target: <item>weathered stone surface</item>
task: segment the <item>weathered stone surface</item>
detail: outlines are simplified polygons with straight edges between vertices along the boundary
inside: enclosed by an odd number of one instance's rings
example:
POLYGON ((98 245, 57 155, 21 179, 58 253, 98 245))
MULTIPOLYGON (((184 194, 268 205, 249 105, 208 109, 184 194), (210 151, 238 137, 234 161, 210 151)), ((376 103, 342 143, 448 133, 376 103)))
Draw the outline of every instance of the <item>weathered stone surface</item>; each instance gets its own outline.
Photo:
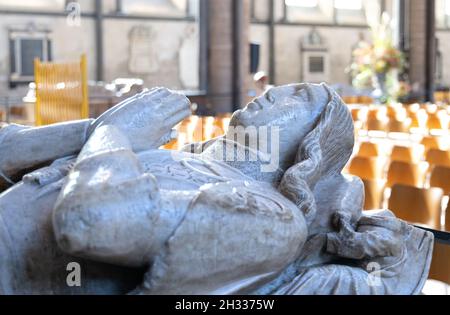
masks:
POLYGON ((57 160, 49 166, 26 175, 23 180, 0 196, 0 292, 8 294, 21 293, 88 293, 105 294, 130 292, 141 294, 418 294, 427 277, 431 257, 433 236, 396 219, 389 211, 362 213, 364 190, 359 178, 345 176, 341 173, 352 152, 354 139, 353 123, 349 112, 337 94, 325 85, 296 84, 274 88, 234 114, 226 135, 204 145, 194 145, 196 152, 173 152, 157 149, 173 137, 172 127, 190 114, 189 103, 185 97, 161 88, 145 92, 118 105, 94 121, 83 121, 81 131, 73 127, 80 122, 27 130, 29 136, 24 137, 20 127, 2 128, 0 134, 10 142, 0 142, 0 148, 17 138, 23 145, 21 159, 14 163, 6 150, 0 150, 0 161, 8 160, 7 176, 20 173, 25 160, 27 169, 50 160, 57 160), (83 271, 82 287, 72 288, 66 286, 66 263, 79 262, 83 271), (65 131, 70 143, 53 149, 56 134, 48 130, 65 131), (33 154, 27 153, 31 147, 38 149, 33 154))

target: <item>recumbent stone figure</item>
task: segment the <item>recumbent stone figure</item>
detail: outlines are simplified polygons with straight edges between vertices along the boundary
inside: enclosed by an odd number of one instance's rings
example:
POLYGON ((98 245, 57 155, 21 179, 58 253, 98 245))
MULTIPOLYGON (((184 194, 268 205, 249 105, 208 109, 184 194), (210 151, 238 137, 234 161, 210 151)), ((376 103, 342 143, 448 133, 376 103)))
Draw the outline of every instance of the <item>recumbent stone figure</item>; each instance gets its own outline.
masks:
POLYGON ((156 88, 133 97, 114 107, 95 120, 77 121, 36 128, 13 125, 0 129, 0 182, 8 189, 0 195, 0 294, 376 294, 419 294, 427 278, 432 253, 433 235, 397 219, 389 210, 363 213, 364 191, 361 179, 340 174, 353 152, 354 130, 350 113, 338 95, 326 85, 294 84, 273 88, 233 114, 227 134, 205 143, 190 145, 180 152, 158 149, 173 137, 173 127, 191 114, 189 101, 183 96, 164 88, 156 88), (68 287, 66 283, 68 262, 78 262, 82 269, 82 287, 68 287), (249 144, 265 139, 272 152, 260 152, 249 144), (263 135, 261 130, 277 130, 271 136, 263 135), (236 135, 249 129, 256 130, 254 134, 236 135), (267 168, 275 158, 275 167, 267 168), (259 157, 251 161, 250 154, 259 157))

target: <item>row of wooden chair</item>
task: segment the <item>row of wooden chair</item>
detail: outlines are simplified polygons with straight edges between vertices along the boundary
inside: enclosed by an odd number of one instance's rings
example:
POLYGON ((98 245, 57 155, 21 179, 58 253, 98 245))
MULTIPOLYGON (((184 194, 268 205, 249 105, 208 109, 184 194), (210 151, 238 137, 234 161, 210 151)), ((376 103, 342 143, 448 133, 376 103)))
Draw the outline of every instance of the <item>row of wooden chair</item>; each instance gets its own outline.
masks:
MULTIPOLYGON (((399 218, 412 223, 424 225, 438 230, 442 228, 446 231, 450 231, 450 202, 449 200, 445 214, 445 222, 443 227, 441 227, 441 201, 445 193, 439 188, 424 189, 403 185, 393 185, 388 204, 388 208, 399 218)), ((441 281, 450 285, 450 246, 435 242, 429 278, 441 281)), ((363 180, 365 188, 365 202, 364 209, 370 210, 383 208, 381 207, 384 195, 385 182, 381 180, 373 181, 367 180, 363 180)), ((447 186, 450 184, 448 181, 447 186)))
MULTIPOLYGON (((408 222, 422 224, 438 230, 441 230, 442 202, 445 195, 443 189, 431 187, 427 189, 404 185, 396 184, 392 188, 390 196, 388 200, 388 208, 396 214, 396 216, 408 222)), ((385 182, 381 180, 375 181, 367 180, 363 180, 365 188, 365 199, 364 210, 371 210, 383 208, 383 203, 385 188, 385 182)), ((450 232, 450 203, 449 201, 445 215, 445 220, 444 229, 450 232)))
POLYGON ((422 162, 427 162, 433 166, 437 166, 435 165, 450 167, 450 151, 444 151, 436 149, 431 149, 425 154, 423 154, 425 148, 421 146, 413 146, 409 147, 403 146, 394 146, 389 156, 370 156, 369 152, 366 148, 362 148, 358 153, 357 157, 378 158, 382 159, 384 158, 388 158, 392 161, 405 162, 415 164, 422 162))
POLYGON ((423 104, 413 104, 407 105, 400 103, 393 103, 395 104, 384 105, 386 106, 372 105, 363 104, 355 105, 348 105, 351 110, 355 120, 360 120, 369 117, 374 117, 379 115, 383 116, 387 116, 390 118, 405 117, 405 116, 409 117, 415 114, 423 112, 426 114, 434 114, 440 112, 447 112, 450 116, 450 110, 447 105, 427 103, 423 104), (357 113, 358 117, 354 116, 355 113, 357 113))
MULTIPOLYGON (((388 201, 388 208, 392 210, 400 217, 406 220, 411 220, 432 226, 434 228, 440 228, 440 218, 442 202, 444 196, 450 194, 450 168, 443 166, 433 166, 429 172, 429 165, 425 162, 414 164, 398 161, 391 162, 385 176, 383 159, 377 158, 371 158, 355 157, 349 167, 348 172, 359 177, 363 180, 365 188, 365 200, 364 209, 367 210, 379 209, 384 207, 385 195, 389 188, 391 188, 391 195, 388 201), (405 215, 406 211, 412 215, 412 217, 405 215), (413 206, 408 205, 412 202, 413 206)), ((450 213, 447 216, 447 227, 450 231, 449 220, 450 222, 450 213)))
POLYGON ((385 117, 379 118, 370 118, 363 122, 362 128, 366 130, 371 130, 391 132, 409 132, 413 128, 417 129, 428 130, 449 130, 449 120, 446 118, 438 117, 437 114, 433 114, 421 119, 422 118, 416 117, 412 117, 402 119, 385 117))
POLYGON ((424 105, 425 107, 419 105, 415 106, 412 105, 408 107, 399 104, 381 107, 362 106, 350 108, 353 119, 358 126, 365 130, 373 130, 391 132, 408 132, 412 129, 437 130, 448 130, 450 122, 450 113, 448 108, 441 108, 435 105, 424 105))
MULTIPOLYGON (((385 159, 390 158, 392 162, 386 179, 363 179, 365 190, 365 202, 364 209, 378 209, 383 208, 386 188, 392 186, 387 205, 398 217, 414 223, 421 223, 439 230, 441 217, 443 196, 450 194, 450 172, 449 157, 450 141, 448 136, 438 137, 429 135, 438 129, 448 128, 448 117, 444 117, 445 111, 438 112, 437 106, 417 105, 417 104, 400 110, 387 107, 384 118, 371 118, 360 110, 352 110, 352 115, 355 122, 356 135, 358 139, 358 129, 382 131, 386 132, 386 139, 389 133, 406 133, 405 139, 407 139, 414 133, 419 133, 426 136, 420 141, 420 145, 402 146, 386 146, 387 141, 383 141, 382 144, 367 142, 362 143, 357 154, 361 158, 374 159, 366 172, 360 171, 364 174, 378 174, 379 178, 383 173, 383 163, 376 158, 380 157, 385 159), (432 165, 428 183, 431 188, 422 188, 426 177, 424 173, 428 167, 424 160, 432 165), (413 186, 394 184, 396 182, 414 184, 413 186)), ((429 278, 441 281, 450 285, 450 246, 435 241, 429 278)), ((446 209, 444 230, 450 231, 450 200, 446 209)), ((362 168, 367 163, 356 160, 362 168)), ((450 107, 446 107, 448 116, 450 107)))
MULTIPOLYGON (((442 204, 442 200, 444 196, 443 190, 439 188, 433 188, 423 189, 415 187, 403 185, 394 185, 392 188, 391 194, 388 201, 388 209, 394 212, 397 217, 406 221, 413 223, 421 224, 440 230, 441 228, 442 204)), ((446 220, 445 229, 450 230, 450 202, 446 212, 446 220)))
MULTIPOLYGON (((372 104, 375 100, 369 96, 343 96, 342 98, 346 104, 372 104)), ((436 103, 449 104, 450 104, 450 92, 448 91, 436 91, 434 94, 434 100, 436 103)))
POLYGON ((435 149, 443 151, 445 151, 450 149, 450 137, 446 136, 425 136, 424 138, 423 136, 421 143, 425 148, 426 150, 435 149))
POLYGON ((356 96, 342 96, 342 100, 347 104, 360 104, 369 105, 374 103, 374 99, 372 97, 366 96, 360 96, 354 95, 356 96))
POLYGON ((429 279, 432 279, 440 281, 450 285, 450 246, 447 244, 441 244, 438 240, 434 244, 432 260, 429 275, 429 279))
POLYGON ((196 143, 210 140, 224 134, 228 127, 230 122, 231 116, 230 114, 223 114, 216 117, 210 116, 206 116, 202 117, 194 115, 186 119, 175 128, 178 133, 178 138, 163 147, 166 149, 181 149, 185 145, 189 143, 196 143))
POLYGON ((348 167, 348 172, 363 179, 372 180, 385 180, 388 187, 391 187, 396 184, 404 184, 422 188, 426 186, 428 174, 430 176, 429 185, 432 187, 439 187, 445 190, 449 189, 450 185, 450 165, 444 165, 434 164, 426 162, 412 163, 401 161, 394 161, 390 162, 386 172, 387 159, 374 157, 370 158, 356 156, 350 163, 348 167))
POLYGON ((425 137, 420 144, 413 143, 404 145, 393 144, 392 147, 389 142, 385 141, 381 143, 366 141, 360 143, 357 156, 364 157, 390 157, 391 160, 396 161, 401 161, 414 163, 418 163, 421 161, 427 161, 432 164, 443 165, 448 165, 450 161, 449 145, 450 143, 448 138, 440 137, 425 137))

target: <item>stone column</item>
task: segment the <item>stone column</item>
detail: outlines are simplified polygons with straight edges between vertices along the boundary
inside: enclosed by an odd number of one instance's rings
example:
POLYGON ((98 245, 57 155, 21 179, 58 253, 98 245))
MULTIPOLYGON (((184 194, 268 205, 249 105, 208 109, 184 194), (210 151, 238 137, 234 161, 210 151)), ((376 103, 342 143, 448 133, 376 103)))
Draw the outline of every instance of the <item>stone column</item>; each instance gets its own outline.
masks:
POLYGON ((208 24, 208 60, 208 99, 215 112, 219 113, 230 112, 234 109, 241 106, 245 103, 250 78, 249 69, 249 39, 250 17, 250 0, 207 0, 208 24))
POLYGON ((434 86, 435 54, 435 30, 434 26, 435 20, 434 7, 434 0, 409 0, 406 7, 408 16, 409 36, 409 76, 413 89, 413 94, 418 101, 432 100, 434 86))

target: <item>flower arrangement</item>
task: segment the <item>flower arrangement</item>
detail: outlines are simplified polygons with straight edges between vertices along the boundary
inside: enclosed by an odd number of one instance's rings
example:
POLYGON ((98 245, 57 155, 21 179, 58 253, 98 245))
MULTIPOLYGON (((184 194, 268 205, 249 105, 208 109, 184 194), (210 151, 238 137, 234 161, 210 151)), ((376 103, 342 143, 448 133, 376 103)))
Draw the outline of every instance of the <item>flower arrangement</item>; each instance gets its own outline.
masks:
POLYGON ((361 40, 353 52, 353 62, 350 67, 352 78, 352 83, 354 87, 360 89, 371 88, 375 89, 373 96, 381 103, 386 103, 391 100, 396 100, 398 96, 407 90, 406 82, 398 83, 398 73, 404 69, 405 65, 405 59, 403 53, 394 46, 393 33, 391 26, 391 20, 388 14, 384 13, 379 21, 371 26, 372 44, 361 40), (400 87, 403 91, 397 91, 400 87))

